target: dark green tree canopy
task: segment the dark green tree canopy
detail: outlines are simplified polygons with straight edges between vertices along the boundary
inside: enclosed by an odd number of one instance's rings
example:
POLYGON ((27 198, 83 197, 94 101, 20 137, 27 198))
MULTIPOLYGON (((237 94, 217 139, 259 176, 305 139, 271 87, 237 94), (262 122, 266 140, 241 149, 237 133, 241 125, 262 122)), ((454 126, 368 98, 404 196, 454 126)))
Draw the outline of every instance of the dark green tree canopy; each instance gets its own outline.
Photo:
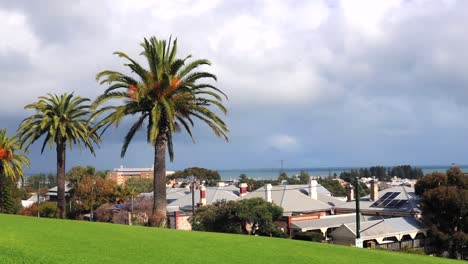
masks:
POLYGON ((213 182, 220 181, 221 177, 218 171, 204 168, 196 167, 190 167, 192 168, 187 168, 181 171, 177 171, 173 174, 169 176, 168 175, 168 179, 185 179, 189 177, 194 177, 198 180, 203 181, 213 182))
POLYGON ((282 208, 266 201, 260 198, 253 198, 237 201, 218 201, 211 205, 205 206, 198 209, 196 214, 190 218, 193 230, 229 233, 257 235, 268 236, 286 236, 274 226, 273 222, 281 217, 283 210, 282 208))
POLYGON ((416 183, 416 192, 422 195, 422 207, 423 219, 431 228, 431 234, 436 239, 437 249, 441 252, 448 250, 452 258, 462 258, 464 250, 468 245, 468 184, 467 186, 468 178, 458 167, 454 167, 448 170, 446 174, 437 172, 427 175, 416 183))

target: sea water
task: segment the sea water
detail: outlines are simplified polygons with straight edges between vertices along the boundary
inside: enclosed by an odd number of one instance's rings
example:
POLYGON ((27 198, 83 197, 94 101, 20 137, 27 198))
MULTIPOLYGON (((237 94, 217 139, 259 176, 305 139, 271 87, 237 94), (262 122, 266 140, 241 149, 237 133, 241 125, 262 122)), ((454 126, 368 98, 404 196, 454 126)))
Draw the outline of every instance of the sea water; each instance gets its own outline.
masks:
MULTIPOLYGON (((251 169, 242 169, 222 170, 218 170, 223 180, 231 180, 238 179, 241 174, 245 174, 248 178, 252 178, 258 180, 263 180, 274 179, 278 178, 280 172, 282 171, 286 172, 289 177, 299 174, 302 170, 310 174, 308 175, 315 176, 319 176, 324 177, 333 176, 335 173, 339 176, 341 172, 348 172, 354 169, 358 169, 362 167, 331 167, 329 168, 285 168, 282 170, 279 168, 251 169)), ((445 166, 411 166, 417 168, 421 168, 424 174, 429 174, 436 171, 441 172, 445 172, 451 167, 449 165, 445 166)), ((468 172, 468 165, 463 165, 459 166, 463 172, 468 172)))

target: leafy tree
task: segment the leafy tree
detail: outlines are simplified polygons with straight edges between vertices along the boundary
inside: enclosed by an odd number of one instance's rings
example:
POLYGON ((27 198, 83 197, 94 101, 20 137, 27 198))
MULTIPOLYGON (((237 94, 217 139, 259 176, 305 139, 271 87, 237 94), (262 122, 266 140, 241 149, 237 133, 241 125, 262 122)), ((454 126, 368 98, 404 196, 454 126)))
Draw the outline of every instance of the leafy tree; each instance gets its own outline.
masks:
POLYGON ((38 173, 40 174, 36 174, 28 176, 25 181, 24 185, 25 189, 29 192, 35 192, 39 190, 44 188, 49 189, 55 186, 56 186, 57 178, 56 180, 56 175, 49 173, 50 174, 38 173))
POLYGON ((332 196, 346 196, 346 192, 345 188, 341 185, 339 181, 329 178, 320 178, 319 180, 318 178, 318 183, 324 187, 328 190, 334 195, 332 196))
POLYGON ((65 176, 66 182, 67 180, 73 189, 74 189, 78 187, 83 179, 87 176, 93 176, 95 175, 95 171, 94 167, 90 166, 85 167, 81 166, 73 166, 65 176))
POLYGON ((273 222, 281 217, 283 212, 282 208, 278 206, 268 202, 261 198, 253 198, 239 201, 239 205, 237 213, 242 222, 243 231, 251 235, 272 236, 280 236, 278 229, 274 226, 273 222))
POLYGON ((206 169, 207 168, 192 167, 188 168, 181 171, 177 171, 173 174, 167 177, 169 181, 169 179, 185 179, 189 177, 195 177, 197 180, 204 181, 207 186, 215 186, 217 182, 221 181, 221 177, 218 171, 206 169))
POLYGON ((50 150, 55 144, 57 157, 57 178, 58 218, 65 218, 65 173, 66 153, 67 143, 70 149, 76 144, 81 148, 82 144, 94 154, 94 150, 93 143, 97 144, 100 140, 98 134, 93 131, 92 123, 87 120, 90 114, 89 107, 86 103, 89 99, 65 93, 61 95, 55 95, 41 96, 37 102, 28 105, 24 108, 35 110, 35 114, 23 120, 20 125, 19 132, 20 137, 27 150, 35 141, 44 136, 41 152, 43 152, 46 146, 49 145, 50 150))
POLYGON ((241 174, 239 177, 239 183, 247 183, 249 179, 247 175, 245 174, 241 174))
POLYGON ((435 237, 437 244, 437 248, 440 252, 448 250, 452 258, 463 258, 463 252, 468 244, 468 190, 467 185, 468 177, 457 167, 453 167, 447 171, 446 175, 439 173, 433 173, 422 178, 416 185, 416 189, 417 193, 422 194, 422 212, 424 221, 431 227, 431 234, 435 237))
POLYGON ((283 211, 281 207, 265 201, 261 198, 254 198, 237 201, 218 201, 210 205, 199 208, 196 213, 190 219, 193 230, 217 232, 243 234, 269 236, 285 236, 274 226, 273 222, 281 217, 283 211))
POLYGON ((192 227, 192 230, 228 233, 242 234, 243 232, 241 224, 241 220, 238 216, 237 213, 239 205, 238 202, 232 201, 221 200, 209 205, 202 207, 197 210, 196 214, 189 219, 192 227))
POLYGON ((365 183, 361 182, 359 182, 359 196, 362 197, 367 195, 370 194, 370 190, 365 183))
POLYGON ((444 173, 438 172, 434 172, 432 173, 427 175, 423 178, 417 181, 416 185, 415 186, 415 193, 419 195, 423 195, 423 193, 427 190, 433 189, 443 185, 447 184, 447 175, 444 173))
POLYGON ((115 193, 115 182, 108 180, 103 179, 95 175, 85 175, 78 186, 75 193, 75 203, 78 209, 84 211, 88 211, 113 200, 117 200, 115 193))
POLYGON ((132 190, 137 193, 147 193, 152 191, 153 185, 153 180, 151 179, 129 178, 125 183, 125 185, 128 189, 132 190))
POLYGON ((13 193, 16 186, 16 182, 19 178, 24 179, 24 173, 23 166, 25 165, 29 167, 29 159, 23 154, 18 152, 23 151, 17 136, 8 137, 7 134, 6 129, 0 129, 0 213, 15 213, 18 208, 15 204, 13 193))
POLYGON ((154 36, 141 42, 143 50, 141 54, 147 61, 149 69, 146 69, 123 52, 114 52, 120 57, 125 59, 129 62, 125 64, 134 75, 130 76, 120 72, 108 70, 100 72, 96 78, 102 84, 106 83, 110 85, 103 94, 97 98, 94 104, 95 108, 112 99, 120 100, 123 104, 106 106, 101 107, 95 116, 106 114, 98 126, 104 130, 113 124, 117 126, 125 116, 134 115, 139 115, 138 119, 132 126, 125 137, 121 153, 121 157, 125 155, 128 146, 137 131, 147 122, 147 141, 154 146, 154 197, 153 214, 159 214, 161 219, 166 219, 166 163, 165 159, 167 150, 170 160, 174 159, 173 142, 173 133, 185 129, 193 140, 191 129, 194 125, 194 119, 198 119, 209 126, 216 135, 227 139, 226 133, 228 129, 224 122, 213 112, 208 107, 213 106, 225 114, 227 109, 222 105, 222 96, 226 95, 213 85, 205 83, 200 83, 201 80, 208 79, 216 80, 216 76, 210 73, 202 71, 196 71, 200 66, 211 65, 210 61, 204 59, 188 62, 189 56, 182 59, 176 58, 177 48, 177 40, 172 41, 158 40, 154 36))
POLYGON ((282 171, 279 175, 278 177, 278 181, 280 182, 285 181, 287 181, 289 178, 286 172, 282 171))
POLYGON ((304 171, 300 171, 298 178, 299 181, 298 184, 307 184, 309 182, 310 178, 310 176, 308 172, 304 171))
MULTIPOLYGON (((119 185, 114 184, 113 190, 111 196, 110 195, 110 200, 111 202, 119 204, 124 202, 130 200, 131 197, 137 193, 132 189, 127 186, 119 185)), ((103 180, 106 181, 110 181, 108 180, 103 180)))
POLYGON ((279 185, 279 181, 277 180, 257 180, 250 178, 246 175, 245 174, 241 174, 239 179, 239 183, 247 183, 247 190, 250 192, 255 190, 261 187, 265 186, 265 184, 279 185))

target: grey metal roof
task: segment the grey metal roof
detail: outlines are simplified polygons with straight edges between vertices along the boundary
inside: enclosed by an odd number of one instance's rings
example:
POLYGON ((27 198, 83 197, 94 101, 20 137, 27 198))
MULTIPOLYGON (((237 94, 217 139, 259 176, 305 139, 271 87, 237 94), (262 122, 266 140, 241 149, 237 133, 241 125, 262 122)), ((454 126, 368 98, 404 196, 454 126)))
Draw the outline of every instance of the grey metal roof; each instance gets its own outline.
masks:
MULTIPOLYGON (((330 210, 333 206, 318 200, 316 200, 301 192, 304 186, 309 186, 305 185, 282 185, 278 186, 272 186, 271 194, 272 202, 277 205, 282 207, 285 213, 298 212, 306 212, 321 211, 330 210)), ((241 198, 242 199, 248 199, 258 197, 262 198, 266 200, 266 192, 263 186, 252 192, 241 198)), ((320 192, 318 197, 321 197, 320 192)))
MULTIPOLYGON (((223 189, 223 187, 208 187, 206 190, 206 201, 208 205, 220 200, 235 200, 239 199, 239 196, 235 195, 232 191, 223 189)), ((192 206, 192 195, 190 191, 182 197, 168 204, 168 206, 178 206, 182 210, 191 210, 192 206)), ((194 199, 195 205, 200 202, 200 192, 196 190, 194 199)))
MULTIPOLYGON (((355 223, 356 219, 355 212, 350 214, 334 215, 321 217, 318 219, 311 220, 297 221, 291 223, 291 228, 302 230, 300 231, 317 230, 323 228, 335 228, 345 224, 351 223, 355 223)), ((366 216, 360 215, 361 222, 362 221, 374 220, 378 217, 372 216, 366 216)))
MULTIPOLYGON (((308 184, 299 184, 297 185, 283 185, 295 189, 300 188, 308 194, 309 186, 308 184)), ((330 191, 321 185, 317 185, 317 192, 318 194, 322 194, 331 196, 332 194, 330 191)))
MULTIPOLYGON (((415 218, 411 217, 398 217, 396 218, 389 218, 385 219, 362 222, 360 226, 361 228, 360 234, 362 239, 370 239, 385 236, 390 236, 400 234, 404 234, 424 231, 428 230, 427 226, 419 220, 415 218)), ((356 223, 349 223, 343 225, 347 228, 354 234, 356 234, 356 223)))
MULTIPOLYGON (((190 193, 190 190, 187 188, 166 188, 166 199, 169 200, 174 200, 179 199, 183 197, 188 193, 190 193)), ((150 193, 142 193, 139 195, 140 197, 149 198, 153 197, 153 192, 148 192, 150 193)))
MULTIPOLYGON (((50 196, 57 196, 58 188, 56 185, 55 187, 48 189, 47 195, 50 196)), ((65 182, 65 194, 68 195, 68 194, 71 189, 71 187, 70 187, 68 182, 65 182)))
MULTIPOLYGON (((393 192, 400 192, 400 194, 393 199, 406 200, 408 202, 398 208, 391 208, 371 207, 375 201, 370 200, 370 195, 363 196, 360 200, 360 210, 387 211, 412 212, 421 212, 419 198, 415 193, 414 189, 406 186, 396 186, 379 191, 379 198, 386 194, 384 193, 393 192)), ((349 202, 342 202, 337 204, 336 207, 338 209, 355 209, 355 201, 351 201, 349 202)))

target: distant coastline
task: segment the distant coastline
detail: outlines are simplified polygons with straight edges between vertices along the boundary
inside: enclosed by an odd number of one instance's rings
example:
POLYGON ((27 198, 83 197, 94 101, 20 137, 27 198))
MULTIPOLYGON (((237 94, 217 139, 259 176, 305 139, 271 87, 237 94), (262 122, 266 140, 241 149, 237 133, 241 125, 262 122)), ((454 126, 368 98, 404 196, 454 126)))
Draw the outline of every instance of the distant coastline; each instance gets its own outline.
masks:
MULTIPOLYGON (((251 168, 249 169, 222 169, 216 170, 220 173, 222 180, 231 180, 238 179, 241 174, 244 174, 251 178, 259 180, 266 179, 275 179, 279 176, 280 168, 251 168)), ((296 175, 301 171, 306 171, 312 176, 319 176, 326 177, 335 173, 338 175, 344 171, 348 172, 353 169, 367 168, 372 166, 363 166, 361 167, 329 167, 307 168, 284 168, 283 170, 290 176, 296 175)), ((421 168, 426 175, 435 171, 444 172, 452 166, 448 165, 444 166, 440 165, 416 166, 410 165, 416 168, 421 168)), ((47 174, 51 173, 54 174, 55 172, 52 171, 48 172, 27 172, 26 177, 33 175, 42 173, 47 174)), ((458 165, 461 169, 461 170, 468 173, 468 165, 458 165)), ((393 167, 391 166, 384 166, 387 167, 393 167)))
MULTIPOLYGON (((263 179, 274 179, 278 177, 281 168, 266 168, 264 169, 240 169, 218 170, 223 180, 231 180, 239 178, 240 174, 246 174, 249 178, 253 178, 258 180, 263 179)), ((338 175, 344 171, 348 172, 353 169, 365 168, 365 166, 361 167, 333 167, 311 168, 284 168, 283 170, 290 176, 296 175, 301 171, 306 171, 312 176, 327 176, 332 175, 332 177, 335 172, 338 175)), ((424 174, 428 174, 436 171, 443 172, 447 170, 452 166, 448 165, 444 166, 438 165, 432 165, 428 166, 412 166, 423 170, 424 174)), ((468 165, 458 165, 462 171, 468 172, 468 165)), ((391 166, 384 166, 387 167, 393 167, 391 166)))

